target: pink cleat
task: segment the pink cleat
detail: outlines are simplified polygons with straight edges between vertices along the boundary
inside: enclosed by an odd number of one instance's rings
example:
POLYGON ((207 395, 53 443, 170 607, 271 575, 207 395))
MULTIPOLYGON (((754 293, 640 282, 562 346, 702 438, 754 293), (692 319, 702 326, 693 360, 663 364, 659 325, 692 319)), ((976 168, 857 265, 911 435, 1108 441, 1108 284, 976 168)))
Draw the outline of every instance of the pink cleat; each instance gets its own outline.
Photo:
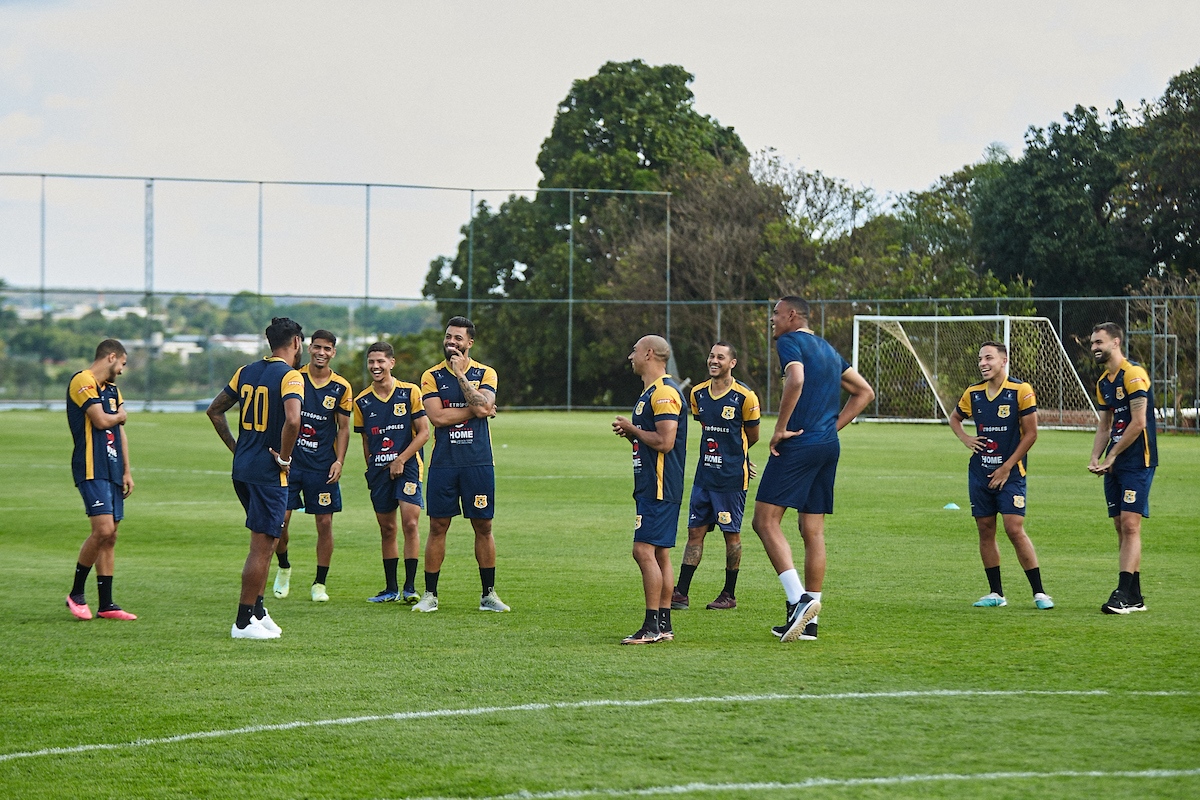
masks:
POLYGON ((98 616, 105 619, 124 620, 136 620, 137 616, 118 607, 114 607, 109 609, 98 612, 98 616))
POLYGON ((91 611, 86 603, 76 603, 69 594, 66 598, 66 606, 75 617, 81 620, 91 620, 93 616, 91 611))

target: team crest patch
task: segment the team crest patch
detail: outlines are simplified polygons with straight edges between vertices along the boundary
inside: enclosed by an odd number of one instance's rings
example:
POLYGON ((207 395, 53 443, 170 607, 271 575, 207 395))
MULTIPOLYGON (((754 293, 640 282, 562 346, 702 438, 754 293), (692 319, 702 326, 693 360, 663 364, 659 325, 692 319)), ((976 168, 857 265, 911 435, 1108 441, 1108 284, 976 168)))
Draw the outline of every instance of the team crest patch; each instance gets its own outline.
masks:
POLYGON ((1123 502, 1126 504, 1132 504, 1136 503, 1137 499, 1137 491, 1129 489, 1125 491, 1123 497, 1123 502))
POLYGON ((481 509, 488 507, 488 499, 487 495, 476 495, 474 501, 474 507, 481 509))
POLYGON ((1003 404, 997 407, 997 416, 1002 419, 1010 416, 1010 404, 1003 404))
POLYGON ((731 512, 724 511, 722 512, 718 512, 717 518, 718 524, 731 524, 731 512))
POLYGON ((318 498, 318 504, 322 506, 326 506, 331 505, 332 500, 331 493, 325 492, 323 493, 319 493, 318 498))
POLYGON ((634 531, 639 530, 642 524, 642 515, 638 514, 635 519, 634 531))
POLYGON ((634 413, 639 415, 643 412, 645 404, 644 401, 639 401, 635 408, 634 413))
POLYGON ((1125 396, 1125 392, 1123 387, 1117 386, 1115 395, 1117 400, 1122 400, 1125 396))
POLYGON ((395 403, 393 411, 395 416, 404 416, 407 411, 407 404, 403 402, 399 403, 395 403))
POLYGON ((116 413, 116 398, 108 398, 110 413, 116 413))
POLYGON ((1013 506, 1016 508, 1021 509, 1025 508, 1026 504, 1026 500, 1025 496, 1019 495, 1015 495, 1013 498, 1013 506))
POLYGON ((332 396, 326 396, 323 400, 323 407, 327 409, 333 409, 336 404, 336 397, 332 396))
POLYGON ((409 481, 404 483, 403 490, 404 494, 410 496, 416 494, 417 488, 416 482, 409 481))
POLYGON ((726 406, 722 408, 722 413, 721 415, 723 419, 730 420, 734 419, 736 411, 735 407, 731 406, 726 406))

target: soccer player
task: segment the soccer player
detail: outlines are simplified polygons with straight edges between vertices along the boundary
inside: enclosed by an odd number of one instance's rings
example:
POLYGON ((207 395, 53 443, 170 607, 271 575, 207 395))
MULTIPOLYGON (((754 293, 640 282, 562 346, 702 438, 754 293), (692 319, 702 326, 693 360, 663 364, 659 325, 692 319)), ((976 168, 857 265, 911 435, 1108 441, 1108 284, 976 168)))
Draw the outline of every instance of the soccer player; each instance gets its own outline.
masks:
POLYGON ((729 342, 719 341, 711 347, 707 362, 710 379, 694 387, 690 394, 691 415, 701 426, 701 448, 690 498, 688 536, 679 578, 672 595, 671 609, 688 609, 688 593, 693 575, 701 560, 705 535, 718 525, 724 536, 726 548, 726 575, 724 587, 715 600, 707 605, 708 609, 736 609, 736 587, 742 549, 740 533, 752 465, 748 459, 748 451, 759 439, 759 399, 752 389, 732 377, 732 370, 737 364, 736 351, 729 342))
POLYGON ((278 638, 282 630, 271 618, 262 603, 272 555, 282 532, 288 497, 288 476, 292 461, 291 456, 299 435, 305 381, 297 369, 304 335, 299 324, 286 317, 274 318, 265 332, 272 355, 239 368, 219 395, 214 398, 207 413, 218 435, 233 454, 232 476, 234 489, 247 514, 245 526, 251 531, 249 550, 242 573, 240 599, 236 621, 231 630, 231 637, 257 640, 278 638), (233 438, 225 413, 239 404, 239 437, 233 438))
POLYGON ((367 367, 373 383, 353 400, 354 430, 362 435, 362 446, 367 469, 365 475, 380 530, 385 583, 385 589, 367 600, 374 603, 391 602, 402 599, 405 604, 415 604, 419 598, 414 585, 420 547, 419 534, 419 516, 422 503, 421 487, 424 468, 422 448, 431 436, 419 389, 415 384, 395 380, 391 372, 395 365, 394 350, 391 344, 381 341, 371 345, 367 352, 367 367), (404 538, 405 581, 401 595, 397 577, 399 554, 397 541, 397 507, 404 538))
POLYGON ((786 592, 786 622, 772 630, 784 642, 816 639, 826 561, 824 539, 824 516, 833 512, 834 486, 840 447, 837 433, 855 418, 874 397, 874 390, 831 346, 808 327, 809 305, 801 297, 785 296, 774 306, 771 322, 784 381, 778 419, 770 440, 770 454, 760 481, 752 524, 786 592), (781 528, 782 517, 787 507, 798 510, 800 534, 805 548, 803 585, 794 566, 791 548, 781 528), (838 404, 843 389, 850 395, 839 413, 838 404))
POLYGON ((306 514, 314 516, 317 533, 317 569, 310 596, 314 602, 328 602, 327 577, 333 550, 332 515, 341 511, 340 479, 348 447, 352 389, 348 381, 330 369, 330 363, 336 354, 336 335, 323 329, 312 333, 309 346, 310 362, 299 370, 305 384, 302 404, 300 434, 293 451, 293 463, 288 478, 289 495, 283 528, 276 549, 279 566, 272 591, 277 599, 289 595, 291 568, 288 556, 289 526, 293 510, 303 508, 306 514))
POLYGON ((1035 394, 1030 384, 1009 377, 1007 347, 1001 343, 990 341, 980 347, 978 365, 983 381, 966 388, 949 422, 952 431, 972 453, 968 470, 970 501, 979 536, 979 548, 991 592, 974 603, 975 607, 995 607, 1007 605, 1001 582, 999 549, 996 540, 996 515, 1001 514, 1004 527, 1030 584, 1036 609, 1053 609, 1053 600, 1044 592, 1035 549, 1023 526, 1026 509, 1026 455, 1037 439, 1037 410, 1035 394), (975 420, 976 436, 964 432, 963 421, 967 419, 975 420))
POLYGON ((1141 520, 1149 517, 1149 494, 1158 460, 1152 387, 1146 370, 1122 355, 1124 332, 1116 323, 1106 322, 1094 326, 1090 341, 1093 357, 1105 369, 1097 383, 1096 396, 1100 417, 1088 468, 1093 474, 1103 475, 1108 514, 1114 520, 1119 546, 1119 585, 1100 609, 1107 614, 1124 614, 1147 610, 1140 583, 1141 520))
POLYGON ((127 351, 119 340, 106 339, 97 345, 92 366, 73 375, 67 390, 67 419, 74 443, 71 464, 75 484, 82 497, 92 531, 79 550, 73 586, 66 599, 66 606, 75 617, 89 621, 93 616, 85 598, 85 584, 92 567, 96 567, 100 617, 117 620, 135 620, 136 616, 120 608, 112 599, 115 545, 119 523, 123 518, 123 502, 133 491, 127 436, 123 430, 127 415, 116 380, 127 364, 127 351))
POLYGON ((464 316, 454 316, 448 322, 443 343, 445 360, 427 370, 421 380, 422 400, 435 432, 435 441, 428 472, 427 505, 430 527, 425 553, 425 591, 413 611, 434 612, 438 607, 438 581, 445 552, 446 535, 453 517, 461 514, 471 521, 475 536, 474 550, 481 581, 480 611, 506 612, 511 609, 499 599, 494 587, 496 554, 492 529, 495 493, 495 475, 488 420, 496 414, 495 397, 497 378, 494 368, 473 360, 470 355, 476 331, 474 324, 464 316))
POLYGON ((665 370, 671 351, 668 343, 662 336, 648 335, 638 340, 629 356, 634 373, 643 379, 644 390, 633 409, 632 420, 619 415, 612 424, 614 434, 628 439, 632 444, 636 513, 634 529, 633 557, 641 572, 646 608, 643 625, 620 643, 627 645, 647 644, 675 639, 670 618, 673 572, 670 559, 670 548, 674 547, 683 492, 683 477, 686 454, 686 416, 681 388, 665 370))

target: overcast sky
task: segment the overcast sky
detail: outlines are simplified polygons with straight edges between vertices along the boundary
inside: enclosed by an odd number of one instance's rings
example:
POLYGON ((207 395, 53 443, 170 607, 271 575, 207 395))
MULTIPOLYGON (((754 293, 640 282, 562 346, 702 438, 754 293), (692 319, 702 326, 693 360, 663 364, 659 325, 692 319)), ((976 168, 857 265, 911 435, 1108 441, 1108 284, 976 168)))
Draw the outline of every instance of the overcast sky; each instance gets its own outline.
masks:
MULTIPOLYGON (((591 76, 606 60, 680 64, 695 75, 696 109, 734 127, 751 151, 774 146, 786 159, 886 194, 918 189, 978 158, 995 141, 1018 153, 1027 126, 1049 124, 1078 103, 1109 109, 1119 97, 1131 106, 1160 95, 1170 77, 1200 63, 1200 2, 1004 2, 560 2, 47 2, 0 0, 0 171, 397 183, 463 187, 526 188, 537 184, 536 154, 572 81, 591 76)), ((373 190, 369 287, 365 285, 363 189, 264 188, 263 287, 268 292, 417 297, 431 258, 452 253, 471 201, 463 193, 373 190)), ((257 287, 257 186, 210 187, 159 183, 155 189, 155 288, 234 291, 257 287)), ((51 286, 141 289, 144 280, 143 185, 48 180, 45 277, 51 286)), ((0 277, 16 286, 39 283, 39 179, 0 178, 0 277)), ((495 205, 505 194, 479 194, 495 205)))

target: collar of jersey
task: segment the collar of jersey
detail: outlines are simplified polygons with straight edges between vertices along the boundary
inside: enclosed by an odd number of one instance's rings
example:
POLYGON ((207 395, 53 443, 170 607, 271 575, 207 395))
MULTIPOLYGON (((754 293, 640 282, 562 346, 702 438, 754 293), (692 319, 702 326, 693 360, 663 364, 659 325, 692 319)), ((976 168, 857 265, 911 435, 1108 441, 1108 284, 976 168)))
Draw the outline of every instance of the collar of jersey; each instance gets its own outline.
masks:
POLYGON ((713 394, 713 384, 711 378, 707 382, 710 398, 714 400, 718 400, 724 397, 736 387, 737 383, 736 379, 732 381, 727 389, 719 395, 713 394))
POLYGON ((1110 373, 1106 370, 1103 377, 1111 382, 1115 380, 1117 376, 1129 366, 1132 366, 1128 358, 1124 358, 1121 363, 1115 371, 1110 373))
POLYGON ((313 378, 309 369, 310 364, 307 364, 299 370, 308 377, 314 388, 318 389, 323 388, 333 381, 336 373, 330 370, 330 375, 323 384, 318 385, 313 378))

